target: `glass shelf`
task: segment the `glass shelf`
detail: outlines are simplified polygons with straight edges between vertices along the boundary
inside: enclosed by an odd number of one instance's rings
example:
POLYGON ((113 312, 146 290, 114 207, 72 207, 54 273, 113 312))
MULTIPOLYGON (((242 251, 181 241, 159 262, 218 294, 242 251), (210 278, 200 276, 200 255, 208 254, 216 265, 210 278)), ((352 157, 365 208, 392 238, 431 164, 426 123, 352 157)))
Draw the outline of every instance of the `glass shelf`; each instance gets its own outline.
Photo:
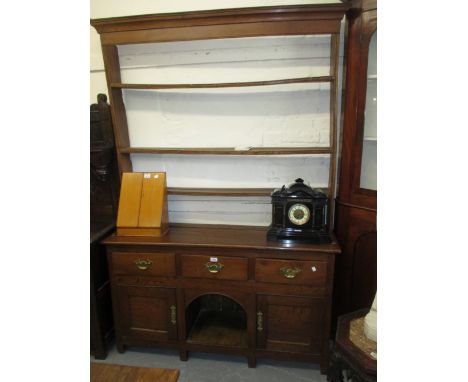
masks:
POLYGON ((377 190, 377 73, 377 32, 375 32, 370 41, 369 47, 368 68, 365 113, 363 146, 362 151, 361 170, 360 187, 366 189, 377 190))

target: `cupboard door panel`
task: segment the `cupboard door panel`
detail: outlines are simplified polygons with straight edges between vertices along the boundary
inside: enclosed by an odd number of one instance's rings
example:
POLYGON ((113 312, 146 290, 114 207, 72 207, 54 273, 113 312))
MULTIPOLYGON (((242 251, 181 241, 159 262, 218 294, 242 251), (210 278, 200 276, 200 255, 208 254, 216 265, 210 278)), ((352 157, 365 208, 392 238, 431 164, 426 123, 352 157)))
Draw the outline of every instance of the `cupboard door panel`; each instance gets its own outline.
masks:
POLYGON ((163 341, 168 341, 177 339, 176 305, 176 299, 175 290, 171 288, 153 287, 130 287, 118 286, 117 289, 120 314, 122 318, 121 323, 121 331, 124 336, 143 339, 153 339, 163 341))
POLYGON ((305 297, 279 296, 257 296, 257 346, 262 349, 289 352, 302 352, 319 354, 321 351, 321 346, 323 342, 323 322, 324 300, 305 297))

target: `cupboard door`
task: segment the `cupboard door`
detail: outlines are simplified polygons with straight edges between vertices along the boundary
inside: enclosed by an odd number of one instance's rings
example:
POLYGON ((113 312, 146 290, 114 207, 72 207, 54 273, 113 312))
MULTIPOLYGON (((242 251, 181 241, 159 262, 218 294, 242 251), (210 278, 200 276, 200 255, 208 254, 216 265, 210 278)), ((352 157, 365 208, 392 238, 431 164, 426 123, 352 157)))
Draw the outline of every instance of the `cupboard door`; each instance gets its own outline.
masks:
POLYGON ((257 347, 268 350, 291 352, 321 353, 324 333, 323 332, 323 326, 324 303, 323 299, 306 297, 278 296, 262 295, 257 297, 257 347))
POLYGON ((177 327, 176 296, 175 289, 171 288, 153 287, 139 287, 117 286, 119 308, 121 319, 121 335, 129 337, 143 339, 151 339, 161 341, 177 340, 177 327))

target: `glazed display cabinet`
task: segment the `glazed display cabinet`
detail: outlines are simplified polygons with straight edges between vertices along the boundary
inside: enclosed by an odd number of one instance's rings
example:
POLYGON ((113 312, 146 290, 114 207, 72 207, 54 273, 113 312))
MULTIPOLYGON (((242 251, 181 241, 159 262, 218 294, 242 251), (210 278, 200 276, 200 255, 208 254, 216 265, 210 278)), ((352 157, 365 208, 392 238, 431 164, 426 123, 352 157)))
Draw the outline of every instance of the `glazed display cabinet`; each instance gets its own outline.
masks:
POLYGON ((334 294, 334 317, 361 309, 370 308, 377 288, 377 102, 377 1, 363 1, 353 1, 348 14, 349 25, 348 30, 346 66, 345 100, 343 118, 342 152, 340 160, 341 165, 336 203, 336 221, 335 230, 339 244, 342 248, 342 255, 337 259, 334 294))

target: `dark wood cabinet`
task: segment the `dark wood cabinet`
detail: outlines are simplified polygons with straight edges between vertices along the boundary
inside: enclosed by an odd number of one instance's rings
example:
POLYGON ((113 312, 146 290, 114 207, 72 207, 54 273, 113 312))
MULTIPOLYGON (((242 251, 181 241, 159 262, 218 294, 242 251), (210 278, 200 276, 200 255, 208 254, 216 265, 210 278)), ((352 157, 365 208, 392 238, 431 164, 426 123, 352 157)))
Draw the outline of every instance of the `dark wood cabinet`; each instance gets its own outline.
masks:
POLYGON ((112 235, 103 241, 107 248, 111 281, 118 351, 124 351, 125 346, 161 346, 179 349, 181 360, 187 360, 188 351, 221 352, 246 356, 250 367, 255 365, 257 357, 281 358, 320 363, 322 372, 326 371, 328 363, 328 344, 330 332, 332 287, 335 256, 341 251, 335 240, 330 244, 318 245, 297 243, 288 245, 266 241, 267 228, 252 227, 173 226, 165 237, 127 237, 112 235))
POLYGON ((107 102, 107 97, 103 94, 99 94, 97 103, 91 105, 90 110, 90 238, 90 348, 92 354, 99 359, 104 359, 107 354, 107 348, 112 337, 114 327, 112 313, 110 283, 105 248, 99 243, 102 239, 112 233, 115 227, 115 218, 117 206, 119 178, 117 164, 115 156, 110 107, 107 102))
POLYGON ((353 2, 347 14, 349 22, 347 44, 346 73, 342 147, 340 162, 339 188, 336 200, 336 211, 335 232, 343 254, 337 259, 335 273, 334 302, 334 319, 340 315, 364 308, 370 308, 376 291, 377 283, 377 185, 376 178, 377 124, 376 114, 377 102, 377 65, 376 61, 377 7, 376 1, 361 0, 353 2))
POLYGON ((110 283, 105 248, 99 242, 105 237, 112 233, 114 228, 113 223, 100 223, 93 222, 91 226, 90 261, 90 350, 96 359, 104 359, 107 355, 107 349, 113 335, 114 326, 112 312, 110 283))

